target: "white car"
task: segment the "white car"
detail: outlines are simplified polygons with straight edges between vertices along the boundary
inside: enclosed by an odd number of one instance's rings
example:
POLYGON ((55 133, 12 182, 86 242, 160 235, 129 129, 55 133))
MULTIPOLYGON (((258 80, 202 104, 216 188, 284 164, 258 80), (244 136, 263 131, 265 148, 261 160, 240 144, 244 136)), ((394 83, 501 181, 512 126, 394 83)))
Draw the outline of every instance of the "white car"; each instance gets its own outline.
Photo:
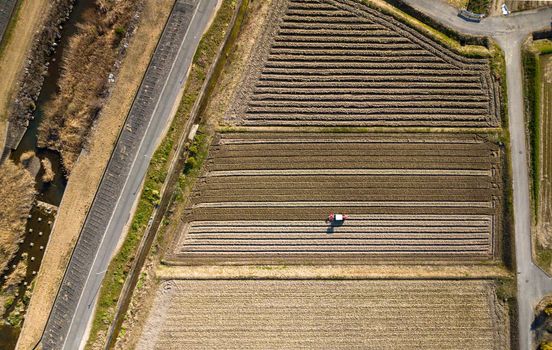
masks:
POLYGON ((511 13, 510 12, 506 4, 502 4, 501 6, 502 14, 506 16, 507 16, 511 13))

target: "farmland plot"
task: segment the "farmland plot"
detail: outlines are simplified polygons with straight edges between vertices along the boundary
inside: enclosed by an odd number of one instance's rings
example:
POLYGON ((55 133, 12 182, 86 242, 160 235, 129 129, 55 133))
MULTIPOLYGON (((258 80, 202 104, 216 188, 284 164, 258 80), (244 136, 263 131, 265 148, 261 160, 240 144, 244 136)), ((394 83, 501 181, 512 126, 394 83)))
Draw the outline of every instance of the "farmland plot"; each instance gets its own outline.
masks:
POLYGON ((392 126, 415 127, 421 126, 452 127, 499 127, 498 87, 490 72, 489 60, 485 58, 466 58, 455 53, 391 17, 353 0, 276 0, 269 23, 258 42, 256 52, 226 118, 227 123, 248 126, 392 126))
POLYGON ((247 280, 241 281, 217 280, 170 281, 161 286, 139 342, 136 349, 372 349, 420 349, 429 350, 470 349, 474 350, 509 349, 509 331, 507 325, 507 308, 496 299, 492 282, 482 281, 322 281, 318 280, 298 281, 247 280))
POLYGON ((501 150, 497 145, 477 135, 440 134, 436 135, 410 134, 312 134, 282 133, 239 133, 220 135, 212 148, 203 173, 193 191, 183 231, 171 259, 180 264, 227 263, 361 263, 367 260, 414 259, 437 260, 485 260, 497 257, 497 242, 500 229, 501 187, 500 166, 501 150), (332 226, 324 221, 329 212, 347 213, 351 217, 341 226, 332 226))

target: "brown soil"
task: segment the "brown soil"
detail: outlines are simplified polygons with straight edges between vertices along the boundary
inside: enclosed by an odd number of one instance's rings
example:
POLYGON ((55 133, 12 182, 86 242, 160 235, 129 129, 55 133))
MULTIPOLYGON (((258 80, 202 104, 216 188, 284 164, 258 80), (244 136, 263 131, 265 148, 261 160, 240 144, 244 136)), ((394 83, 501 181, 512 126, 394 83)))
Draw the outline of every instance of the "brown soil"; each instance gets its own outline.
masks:
POLYGON ((26 57, 32 45, 34 36, 36 32, 36 28, 40 28, 45 18, 45 14, 48 10, 51 0, 38 0, 34 1, 23 1, 20 9, 19 14, 25 14, 24 20, 17 19, 13 29, 14 35, 11 36, 0 56, 0 75, 2 78, 2 84, 0 84, 0 149, 3 149, 8 115, 7 110, 13 94, 16 89, 16 83, 20 77, 26 62, 26 57))
POLYGON ((144 10, 121 65, 114 88, 91 132, 89 145, 79 158, 72 171, 47 249, 35 283, 35 287, 18 344, 18 349, 28 349, 33 347, 39 339, 45 324, 55 296, 52 292, 57 290, 83 222, 111 153, 116 138, 130 107, 169 13, 173 3, 173 0, 145 0, 144 10))
POLYGON ((0 210, 0 271, 3 271, 18 249, 18 241, 23 237, 26 219, 30 211, 35 193, 34 186, 34 181, 30 174, 20 166, 16 165, 12 162, 8 160, 0 167, 0 196, 2 204, 0 210))
POLYGON ((486 260, 498 257, 497 239, 501 230, 500 201, 501 197, 500 150, 498 146, 477 135, 441 134, 269 133, 225 133, 216 137, 200 179, 194 188, 184 220, 187 224, 171 261, 178 264, 258 263, 305 264, 358 263, 370 260, 461 261, 486 260), (344 212, 350 216, 342 227, 330 227, 324 220, 329 212, 344 212))
POLYGON ((135 1, 101 1, 97 0, 94 13, 86 14, 84 23, 79 27, 78 33, 71 38, 67 49, 63 52, 62 63, 63 72, 58 83, 59 91, 53 99, 44 108, 44 118, 40 126, 39 135, 39 144, 61 152, 64 166, 68 175, 72 169, 86 141, 90 128, 100 113, 111 82, 107 79, 114 71, 117 58, 125 54, 125 36, 134 33, 133 17, 140 12, 143 5, 143 0, 135 1))

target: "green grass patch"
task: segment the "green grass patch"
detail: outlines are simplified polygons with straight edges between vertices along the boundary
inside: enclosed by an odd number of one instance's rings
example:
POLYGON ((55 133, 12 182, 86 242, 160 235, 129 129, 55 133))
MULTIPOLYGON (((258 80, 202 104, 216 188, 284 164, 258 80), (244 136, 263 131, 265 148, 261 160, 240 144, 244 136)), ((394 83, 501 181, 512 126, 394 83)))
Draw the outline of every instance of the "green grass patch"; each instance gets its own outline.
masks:
POLYGON ((502 124, 502 128, 507 131, 509 124, 508 107, 507 78, 506 77, 506 66, 504 53, 497 43, 492 40, 489 40, 490 46, 489 50, 491 54, 490 65, 491 71, 495 79, 498 83, 500 87, 500 113, 502 124))
POLYGON ((530 175, 531 181, 530 188, 533 217, 536 221, 539 204, 538 201, 540 189, 540 182, 539 175, 540 171, 541 135, 540 127, 541 123, 541 110, 540 106, 541 102, 540 89, 541 83, 540 74, 540 52, 533 47, 524 46, 522 53, 522 58, 524 81, 524 94, 526 126, 529 139, 530 153, 530 175))
POLYGON ((546 249, 537 244, 537 248, 535 253, 537 265, 544 269, 545 271, 549 271, 550 266, 552 265, 552 250, 550 249, 546 249))
MULTIPOLYGON (((144 185, 132 222, 121 248, 111 262, 105 276, 101 289, 89 339, 86 348, 90 349, 107 331, 114 318, 116 305, 124 283, 132 265, 138 247, 154 209, 159 202, 159 193, 166 178, 171 156, 174 151, 175 144, 181 134, 206 77, 206 73, 214 62, 218 49, 223 42, 236 6, 236 0, 232 1, 223 1, 209 29, 201 40, 195 55, 192 66, 178 110, 167 134, 153 156, 145 178, 144 185)), ((190 169, 189 174, 202 163, 198 161, 196 165, 190 169)), ((201 160, 202 154, 199 149, 196 158, 201 160)))
POLYGON ((517 281, 513 278, 500 278, 496 280, 496 285, 497 289, 496 292, 498 298, 504 300, 508 300, 516 297, 517 293, 517 281))
POLYGON ((490 7, 491 1, 489 0, 469 0, 468 4, 467 5, 467 10, 473 12, 473 13, 482 14, 488 15, 490 7))
POLYGON ((533 42, 533 46, 537 52, 539 52, 541 55, 550 54, 552 53, 552 41, 548 39, 544 39, 542 40, 538 40, 533 42))

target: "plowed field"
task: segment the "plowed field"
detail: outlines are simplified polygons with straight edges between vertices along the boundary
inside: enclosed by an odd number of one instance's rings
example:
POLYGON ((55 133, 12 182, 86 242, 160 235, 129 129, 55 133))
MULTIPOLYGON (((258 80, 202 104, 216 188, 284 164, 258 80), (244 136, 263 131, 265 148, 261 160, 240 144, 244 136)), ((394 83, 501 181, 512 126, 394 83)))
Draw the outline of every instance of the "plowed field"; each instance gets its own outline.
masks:
POLYGON ((508 326, 504 319, 506 310, 496 299, 491 282, 472 281, 237 281, 211 280, 207 281, 170 281, 160 288, 137 349, 375 349, 379 350, 414 349, 434 350, 465 349, 478 350, 509 349, 508 326))
POLYGON ((183 233, 173 256, 182 264, 236 262, 296 263, 315 262, 361 262, 366 259, 413 258, 434 259, 490 259, 496 256, 496 244, 499 220, 501 190, 499 169, 501 152, 498 146, 477 135, 359 134, 236 133, 220 135, 212 148, 202 176, 194 189, 183 233), (350 214, 350 219, 341 226, 331 226, 324 221, 330 211, 350 214))
POLYGON ((226 117, 227 122, 249 126, 392 126, 495 127, 499 125, 497 86, 490 73, 489 60, 484 58, 468 58, 458 55, 388 15, 351 0, 276 0, 271 19, 259 41, 258 46, 233 107, 226 117))

